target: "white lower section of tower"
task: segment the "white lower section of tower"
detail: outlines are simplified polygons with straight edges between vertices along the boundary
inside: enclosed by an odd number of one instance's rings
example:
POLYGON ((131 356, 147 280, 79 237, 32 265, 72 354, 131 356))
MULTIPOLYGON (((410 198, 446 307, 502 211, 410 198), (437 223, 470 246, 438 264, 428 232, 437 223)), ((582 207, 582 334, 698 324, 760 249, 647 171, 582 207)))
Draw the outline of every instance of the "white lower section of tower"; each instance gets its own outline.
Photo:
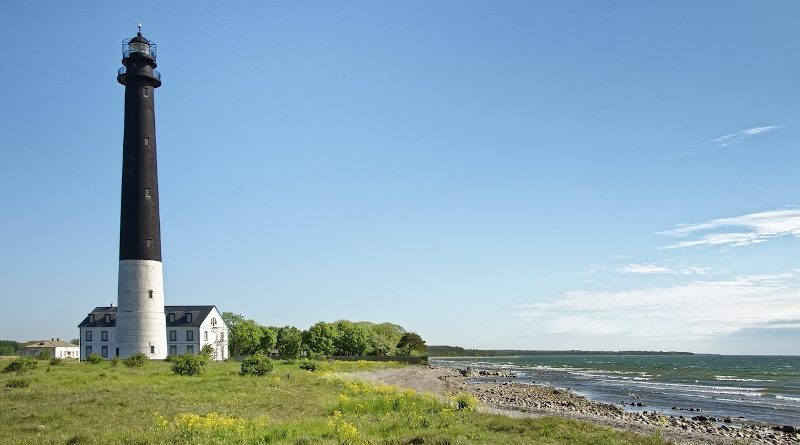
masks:
POLYGON ((124 358, 139 352, 144 354, 151 359, 165 359, 167 354, 166 322, 164 308, 163 279, 162 265, 161 261, 145 260, 121 260, 119 264, 118 289, 118 305, 116 317, 116 334, 120 357, 124 358))

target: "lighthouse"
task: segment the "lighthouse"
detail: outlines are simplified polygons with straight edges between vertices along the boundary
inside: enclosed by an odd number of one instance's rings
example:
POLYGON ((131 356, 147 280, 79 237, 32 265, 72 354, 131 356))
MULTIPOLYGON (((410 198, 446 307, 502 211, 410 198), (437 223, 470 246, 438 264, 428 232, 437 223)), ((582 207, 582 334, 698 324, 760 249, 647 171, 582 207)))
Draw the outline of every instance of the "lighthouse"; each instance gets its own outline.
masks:
POLYGON ((143 353, 151 359, 163 359, 168 355, 165 319, 160 226, 155 124, 154 92, 161 84, 160 74, 156 69, 156 44, 143 37, 140 24, 137 36, 122 41, 122 66, 118 71, 117 81, 124 86, 125 92, 119 259, 118 286, 118 305, 116 315, 116 327, 117 355, 124 358, 137 353, 143 353))

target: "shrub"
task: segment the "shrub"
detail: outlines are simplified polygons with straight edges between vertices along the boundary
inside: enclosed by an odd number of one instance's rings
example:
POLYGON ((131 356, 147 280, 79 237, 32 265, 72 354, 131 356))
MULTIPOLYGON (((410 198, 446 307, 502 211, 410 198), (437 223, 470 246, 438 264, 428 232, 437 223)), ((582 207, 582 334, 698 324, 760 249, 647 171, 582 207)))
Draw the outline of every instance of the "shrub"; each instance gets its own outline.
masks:
POLYGON ((117 368, 121 361, 122 361, 119 357, 115 356, 110 362, 112 367, 117 368))
POLYGON ((452 396, 452 400, 454 405, 457 410, 464 411, 476 411, 478 404, 478 400, 472 395, 464 391, 462 391, 452 396))
POLYGON ((318 367, 316 363, 312 361, 303 361, 299 366, 300 369, 304 369, 310 371, 315 371, 319 368, 318 367))
POLYGON ((252 356, 244 359, 241 364, 240 375, 252 375, 263 376, 273 370, 274 366, 272 360, 268 357, 261 353, 257 353, 252 356))
POLYGON ((5 385, 8 388, 25 388, 29 386, 30 382, 27 380, 20 378, 14 378, 9 380, 8 380, 5 385))
POLYGON ((214 353, 214 347, 210 344, 206 344, 201 348, 200 353, 201 354, 207 356, 208 360, 212 358, 214 353))
POLYGON ((36 358, 40 360, 48 360, 52 357, 50 351, 46 350, 41 350, 36 354, 36 358))
POLYGON ((188 376, 193 376, 200 375, 203 371, 209 359, 207 355, 199 354, 201 355, 185 354, 178 356, 174 356, 172 359, 172 370, 174 374, 188 376))
POLYGON ((52 358, 49 362, 50 365, 54 366, 58 366, 63 365, 64 362, 63 359, 59 358, 52 358))
POLYGON ((18 358, 12 361, 4 368, 4 372, 15 372, 21 374, 30 371, 34 369, 38 366, 38 362, 35 358, 26 356, 18 358))
POLYGON ((122 360, 123 363, 126 367, 133 368, 143 367, 147 361, 147 357, 142 353, 136 353, 122 360))
POLYGON ((94 364, 98 364, 103 362, 103 358, 98 354, 95 353, 90 355, 86 358, 87 363, 94 364))

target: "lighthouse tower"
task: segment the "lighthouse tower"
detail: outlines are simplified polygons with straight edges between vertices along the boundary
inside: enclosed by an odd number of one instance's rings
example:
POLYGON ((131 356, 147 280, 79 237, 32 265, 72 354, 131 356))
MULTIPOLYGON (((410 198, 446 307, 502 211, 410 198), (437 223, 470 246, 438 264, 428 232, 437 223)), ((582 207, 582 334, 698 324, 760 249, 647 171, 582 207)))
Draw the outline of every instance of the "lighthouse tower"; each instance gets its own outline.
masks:
POLYGON ((123 66, 119 69, 117 79, 125 88, 124 126, 118 287, 118 306, 116 316, 116 336, 120 357, 127 357, 136 353, 142 353, 153 359, 164 359, 167 355, 167 343, 164 304, 156 146, 154 103, 154 90, 161 85, 160 75, 156 68, 156 45, 142 36, 140 27, 136 36, 122 42, 123 66))

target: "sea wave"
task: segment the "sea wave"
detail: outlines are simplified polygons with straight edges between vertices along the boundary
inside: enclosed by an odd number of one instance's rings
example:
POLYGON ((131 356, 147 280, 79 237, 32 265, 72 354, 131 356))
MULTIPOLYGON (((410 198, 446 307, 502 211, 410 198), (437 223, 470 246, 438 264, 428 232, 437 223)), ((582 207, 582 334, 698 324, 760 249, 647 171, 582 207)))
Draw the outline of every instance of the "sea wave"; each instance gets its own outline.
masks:
POLYGON ((780 395, 776 395, 775 397, 776 399, 793 401, 800 402, 800 397, 792 397, 780 395))
POLYGON ((730 381, 753 382, 773 382, 776 380, 766 379, 762 379, 740 378, 736 376, 715 375, 715 379, 718 381, 730 381))

